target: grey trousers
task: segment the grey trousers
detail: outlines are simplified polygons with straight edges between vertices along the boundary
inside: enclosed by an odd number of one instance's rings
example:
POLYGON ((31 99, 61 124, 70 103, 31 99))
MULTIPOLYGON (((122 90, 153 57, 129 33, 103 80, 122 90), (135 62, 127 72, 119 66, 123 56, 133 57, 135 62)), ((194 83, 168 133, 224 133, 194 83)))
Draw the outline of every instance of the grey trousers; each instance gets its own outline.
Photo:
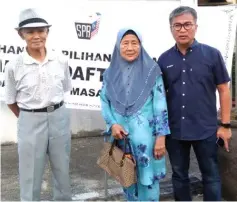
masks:
POLYGON ((21 111, 18 120, 18 143, 19 165, 20 189, 20 196, 22 201, 36 201, 40 200, 41 187, 47 155, 48 155, 53 176, 53 190, 54 200, 61 201, 67 201, 71 200, 71 191, 70 184, 69 167, 71 143, 70 122, 69 112, 64 105, 53 112, 48 113, 40 112, 35 113, 29 112, 21 111))

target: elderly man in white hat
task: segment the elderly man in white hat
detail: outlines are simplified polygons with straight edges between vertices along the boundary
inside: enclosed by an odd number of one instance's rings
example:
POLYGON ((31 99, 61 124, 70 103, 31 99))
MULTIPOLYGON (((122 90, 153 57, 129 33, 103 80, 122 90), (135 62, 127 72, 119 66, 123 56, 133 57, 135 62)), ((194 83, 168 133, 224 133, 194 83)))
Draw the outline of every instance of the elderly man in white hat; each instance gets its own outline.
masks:
POLYGON ((21 38, 26 41, 26 46, 25 51, 14 60, 9 62, 6 68, 6 102, 11 110, 18 118, 18 144, 19 164, 20 186, 20 192, 21 200, 26 201, 31 201, 40 200, 41 185, 47 154, 49 158, 54 181, 54 200, 60 201, 65 200, 71 200, 71 195, 69 171, 70 150, 71 146, 70 122, 69 113, 64 104, 64 93, 71 90, 71 83, 67 59, 63 55, 58 55, 53 51, 46 49, 45 45, 49 31, 50 26, 45 19, 41 17, 36 9, 28 9, 21 12, 19 25, 16 29, 21 38))

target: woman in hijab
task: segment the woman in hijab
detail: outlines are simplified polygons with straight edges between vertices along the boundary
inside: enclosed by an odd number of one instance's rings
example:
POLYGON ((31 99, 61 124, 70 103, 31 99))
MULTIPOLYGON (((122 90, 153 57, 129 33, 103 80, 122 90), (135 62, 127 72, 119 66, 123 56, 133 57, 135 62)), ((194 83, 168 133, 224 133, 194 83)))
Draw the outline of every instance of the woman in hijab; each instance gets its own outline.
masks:
POLYGON ((119 31, 110 66, 105 72, 103 86, 101 92, 101 98, 102 114, 106 123, 107 128, 107 132, 111 133, 113 138, 119 139, 120 144, 122 145, 124 136, 128 137, 132 147, 134 158, 136 159, 138 180, 136 184, 124 189, 125 196, 128 201, 159 201, 159 180, 165 177, 166 172, 165 157, 165 136, 169 134, 168 117, 166 100, 161 71, 157 64, 148 54, 142 46, 142 39, 139 33, 131 29, 123 29, 119 31))

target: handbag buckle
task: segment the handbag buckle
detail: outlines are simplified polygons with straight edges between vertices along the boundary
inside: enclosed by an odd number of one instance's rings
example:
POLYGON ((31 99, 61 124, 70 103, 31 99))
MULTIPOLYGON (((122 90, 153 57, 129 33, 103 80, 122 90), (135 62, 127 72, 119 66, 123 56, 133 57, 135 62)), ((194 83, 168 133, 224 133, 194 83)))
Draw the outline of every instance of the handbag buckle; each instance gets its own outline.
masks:
POLYGON ((120 162, 120 167, 123 167, 124 163, 124 159, 123 158, 120 162))

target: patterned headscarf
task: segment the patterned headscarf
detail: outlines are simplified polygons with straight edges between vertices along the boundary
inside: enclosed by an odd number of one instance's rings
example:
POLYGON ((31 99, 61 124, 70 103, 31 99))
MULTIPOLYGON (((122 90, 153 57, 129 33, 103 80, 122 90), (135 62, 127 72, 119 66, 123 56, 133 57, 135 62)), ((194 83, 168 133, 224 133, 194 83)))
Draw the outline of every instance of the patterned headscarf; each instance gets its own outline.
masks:
POLYGON ((145 50, 142 45, 142 38, 140 34, 133 29, 121 29, 118 33, 116 43, 109 68, 105 71, 104 76, 104 80, 106 84, 106 95, 109 100, 111 104, 119 114, 123 115, 131 115, 137 112, 144 105, 148 98, 151 94, 152 88, 154 87, 157 77, 161 76, 161 72, 160 68, 156 62, 151 58, 145 50), (131 34, 130 30, 132 30, 138 38, 140 42, 140 53, 137 59, 131 62, 126 61, 121 57, 120 52, 120 45, 121 41, 124 36, 129 31, 131 34), (128 95, 126 92, 126 86, 123 80, 123 70, 128 67, 132 67, 132 73, 129 78, 131 82, 130 85, 131 92, 128 95))

